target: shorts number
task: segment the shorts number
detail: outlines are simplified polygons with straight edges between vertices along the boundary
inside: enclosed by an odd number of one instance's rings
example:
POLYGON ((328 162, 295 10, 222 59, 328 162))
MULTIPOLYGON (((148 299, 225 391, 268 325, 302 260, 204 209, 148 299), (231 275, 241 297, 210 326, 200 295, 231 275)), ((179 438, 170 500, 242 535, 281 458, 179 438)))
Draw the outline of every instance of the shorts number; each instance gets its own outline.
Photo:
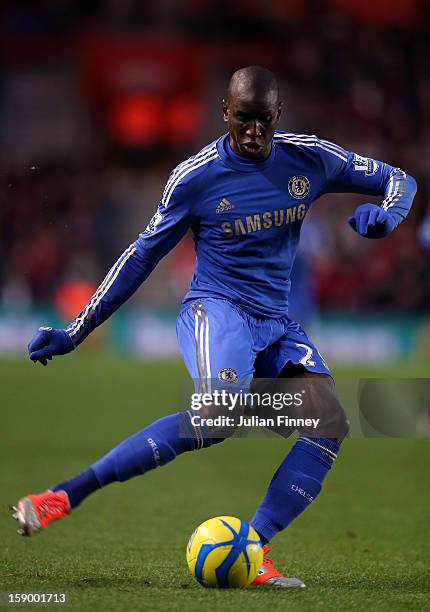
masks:
POLYGON ((296 346, 305 350, 305 354, 303 358, 300 359, 300 363, 305 366, 313 367, 317 364, 316 363, 312 358, 313 354, 313 350, 307 345, 299 343, 296 343, 296 346))

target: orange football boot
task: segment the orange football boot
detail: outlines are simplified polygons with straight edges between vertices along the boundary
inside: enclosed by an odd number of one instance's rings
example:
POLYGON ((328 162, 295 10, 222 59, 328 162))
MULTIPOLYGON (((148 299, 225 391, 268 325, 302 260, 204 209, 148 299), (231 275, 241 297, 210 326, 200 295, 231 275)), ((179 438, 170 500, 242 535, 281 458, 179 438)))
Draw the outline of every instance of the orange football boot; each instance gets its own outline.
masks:
POLYGON ((19 522, 20 528, 17 532, 23 536, 32 536, 48 526, 53 521, 63 518, 70 513, 71 509, 68 494, 64 491, 60 491, 54 492, 49 490, 40 494, 31 495, 21 498, 13 508, 14 512, 12 516, 19 522))
POLYGON ((285 576, 275 569, 273 565, 273 559, 269 558, 268 555, 273 548, 264 544, 263 549, 264 553, 263 564, 259 571, 257 576, 251 584, 254 586, 266 586, 282 588, 304 588, 305 584, 299 579, 285 576))

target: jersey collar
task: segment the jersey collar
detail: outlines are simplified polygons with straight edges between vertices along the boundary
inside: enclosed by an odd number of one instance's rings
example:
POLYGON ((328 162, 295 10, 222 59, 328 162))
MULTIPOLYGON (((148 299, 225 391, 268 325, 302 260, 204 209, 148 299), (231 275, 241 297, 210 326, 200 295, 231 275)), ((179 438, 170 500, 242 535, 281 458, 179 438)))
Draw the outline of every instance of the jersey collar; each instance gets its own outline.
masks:
POLYGON ((236 170, 243 172, 257 172, 265 169, 273 163, 275 156, 275 147, 273 141, 270 154, 267 158, 260 160, 250 160, 236 154, 231 148, 229 140, 229 134, 226 134, 218 140, 217 145, 218 154, 226 165, 236 170))

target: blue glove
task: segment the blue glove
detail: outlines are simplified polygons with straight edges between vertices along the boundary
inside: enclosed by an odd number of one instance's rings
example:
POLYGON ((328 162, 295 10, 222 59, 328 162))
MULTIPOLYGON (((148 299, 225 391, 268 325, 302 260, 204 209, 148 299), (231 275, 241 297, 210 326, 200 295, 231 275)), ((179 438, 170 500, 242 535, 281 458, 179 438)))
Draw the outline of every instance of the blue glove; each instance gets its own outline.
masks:
POLYGON ((388 212, 377 205, 367 203, 357 207, 353 216, 348 218, 348 222, 353 229, 362 236, 369 238, 381 238, 390 234, 396 228, 396 219, 388 212))
POLYGON ((62 329, 55 329, 48 327, 40 327, 38 331, 28 345, 28 351, 30 359, 34 362, 40 361, 45 367, 50 359, 51 360, 53 355, 62 355, 71 352, 75 347, 70 337, 66 331, 62 329))

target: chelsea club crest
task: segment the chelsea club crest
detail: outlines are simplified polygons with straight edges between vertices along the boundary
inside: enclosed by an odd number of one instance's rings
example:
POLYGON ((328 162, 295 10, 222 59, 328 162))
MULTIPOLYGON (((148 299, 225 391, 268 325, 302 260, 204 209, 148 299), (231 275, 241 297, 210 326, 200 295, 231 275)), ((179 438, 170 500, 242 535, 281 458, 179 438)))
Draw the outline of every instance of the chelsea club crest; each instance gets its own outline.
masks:
POLYGON ((309 192, 310 188, 310 183, 308 178, 302 175, 296 175, 290 179, 288 185, 288 189, 291 196, 297 199, 302 199, 306 197, 309 192))
POLYGON ((230 368, 224 368, 219 372, 218 377, 221 381, 228 383, 235 383, 238 379, 238 375, 236 371, 234 369, 230 368))

